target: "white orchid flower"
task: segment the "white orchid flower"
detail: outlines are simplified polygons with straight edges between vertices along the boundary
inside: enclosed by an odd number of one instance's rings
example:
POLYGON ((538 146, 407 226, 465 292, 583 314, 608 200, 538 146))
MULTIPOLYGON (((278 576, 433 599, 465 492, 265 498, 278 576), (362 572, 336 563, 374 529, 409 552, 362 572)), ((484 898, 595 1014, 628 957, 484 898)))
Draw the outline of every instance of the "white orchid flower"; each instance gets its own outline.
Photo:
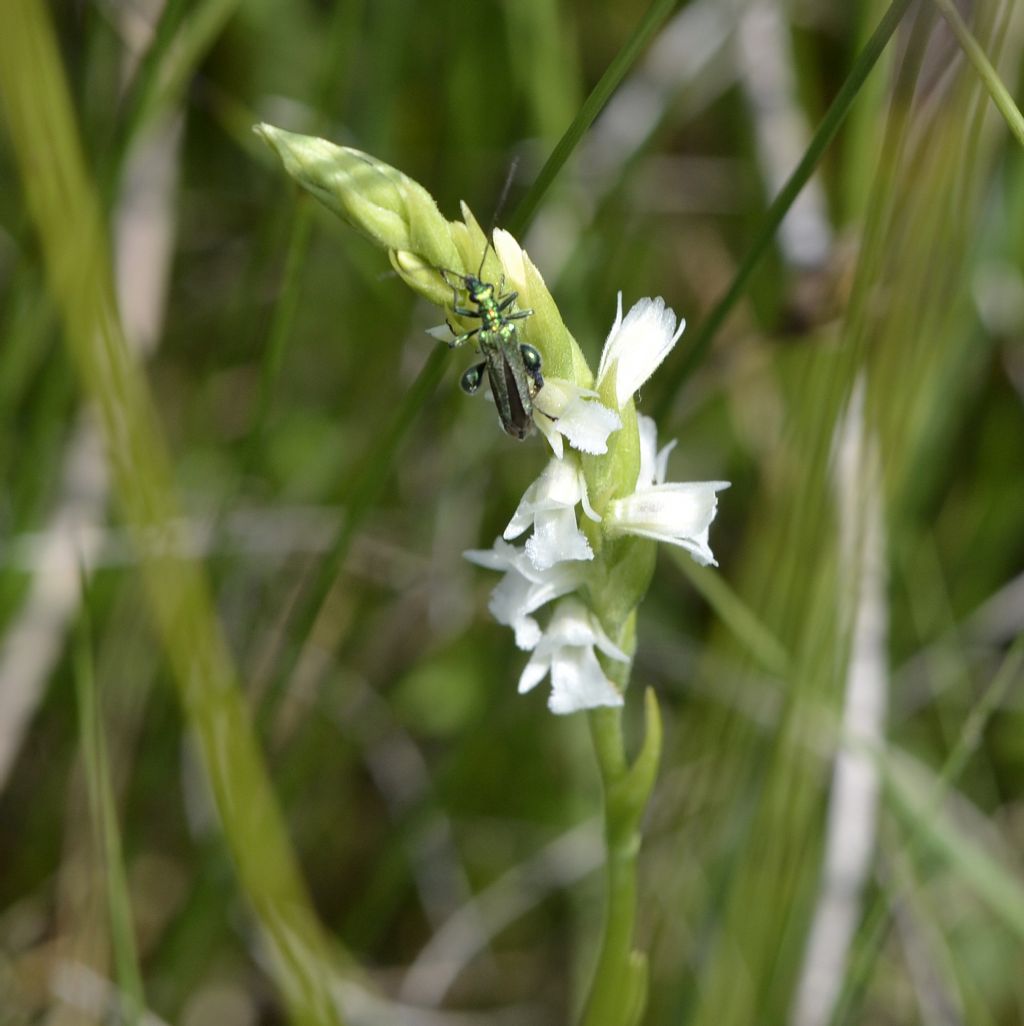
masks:
POLYGON ((541 475, 526 492, 504 532, 504 540, 511 541, 533 526, 533 534, 526 543, 525 552, 537 570, 546 570, 558 562, 593 559, 594 554, 586 537, 578 528, 575 507, 580 502, 587 516, 597 522, 601 518, 591 507, 582 470, 575 459, 552 459, 541 475))
POLYGON ((729 487, 729 482, 719 481, 676 483, 665 483, 668 455, 675 442, 670 443, 659 452, 657 448, 655 424, 652 419, 641 415, 638 419, 641 451, 640 470, 634 492, 609 503, 604 520, 605 530, 611 533, 626 533, 647 537, 683 547, 702 565, 717 565, 709 545, 709 527, 717 512, 717 492, 729 487))
POLYGON ((517 646, 522 649, 532 649, 541 639, 541 628, 531 614, 547 603, 577 590, 582 582, 581 564, 577 562, 562 562, 543 570, 537 569, 525 551, 497 538, 492 549, 467 551, 463 555, 470 561, 487 568, 506 572, 505 576, 492 592, 489 609, 498 622, 513 629, 517 646))
POLYGON ((549 626, 537 643, 519 682, 519 692, 524 693, 532 689, 550 674, 553 689, 547 705, 553 713, 564 714, 604 706, 622 706, 623 695, 606 676, 597 657, 595 648, 611 659, 628 663, 629 657, 610 640, 593 613, 577 598, 565 598, 556 606, 549 626))
MULTIPOLYGON (((685 329, 685 320, 679 321, 661 297, 640 299, 623 318, 622 292, 618 293, 616 317, 606 341, 599 366, 597 384, 598 390, 609 374, 615 373, 615 398, 620 409, 647 380, 669 353, 685 329)), ((622 426, 617 412, 596 401, 597 391, 584 389, 570 382, 553 378, 547 380, 535 400, 535 422, 548 439, 556 456, 563 456, 562 435, 575 449, 592 454, 606 453, 608 434, 622 426)))

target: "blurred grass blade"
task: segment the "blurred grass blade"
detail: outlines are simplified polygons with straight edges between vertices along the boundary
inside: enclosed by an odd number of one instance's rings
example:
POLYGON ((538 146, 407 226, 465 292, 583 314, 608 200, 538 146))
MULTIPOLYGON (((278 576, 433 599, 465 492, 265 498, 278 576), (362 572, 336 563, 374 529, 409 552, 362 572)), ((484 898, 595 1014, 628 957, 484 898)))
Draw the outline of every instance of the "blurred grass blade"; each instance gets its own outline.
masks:
POLYGON ((436 388, 448 366, 448 348, 439 344, 433 348, 415 380, 402 399, 389 424, 377 437, 377 441, 356 472, 344 501, 345 508, 342 523, 329 551, 322 560, 314 582, 293 621, 293 629, 298 641, 284 669, 278 676, 267 707, 271 706, 285 688, 314 633, 318 619, 327 604, 331 591, 342 572, 355 534, 374 506, 391 476, 398 451, 422 407, 436 388))
POLYGON ((105 158, 107 162, 100 181, 108 198, 115 194, 119 175, 126 154, 141 125, 145 123, 145 116, 150 107, 164 59, 186 14, 189 0, 167 0, 162 9, 148 46, 139 61, 121 104, 114 142, 105 158))
POLYGON ((528 191, 509 219, 508 230, 514 235, 522 237, 545 193, 584 135, 654 34, 658 31, 677 4, 677 0, 654 0, 643 19, 603 74, 550 155, 528 191))
POLYGON ((673 548, 669 557, 713 610, 715 614, 732 633, 738 642, 765 672, 781 678, 788 677, 792 670, 792 659, 785 647, 758 615, 729 584, 725 577, 714 569, 697 564, 688 554, 673 548))
POLYGON ((196 565, 174 555, 179 543, 170 534, 177 515, 169 460, 146 381, 130 355, 115 302, 108 248, 95 189, 87 172, 49 15, 38 0, 16 0, 6 6, 4 32, 0 34, 0 90, 31 216, 36 228, 52 291, 63 318, 67 342, 87 393, 97 406, 123 514, 133 532, 151 610, 200 751, 241 885, 260 923, 278 983, 293 1019, 304 1026, 339 1022, 331 991, 333 972, 329 948, 306 894, 204 579, 196 565))
POLYGON ((659 420, 666 412, 680 386, 706 356, 714 337, 737 302, 785 216, 808 180, 848 113, 869 74, 897 28, 911 0, 894 0, 855 62, 853 67, 815 132, 803 157, 766 212, 752 243, 726 292, 690 338, 689 347, 683 359, 675 363, 667 374, 670 379, 654 417, 659 420))
POLYGON ((113 196, 124 157, 139 132, 155 115, 173 105, 184 90, 188 81, 237 8, 239 0, 206 0, 191 7, 185 0, 168 0, 156 27, 152 40, 141 61, 125 102, 125 108, 118 125, 118 133, 110 152, 110 164, 101 178, 106 197, 113 196))
POLYGON ((144 990, 135 942, 131 906, 101 713, 93 671, 93 658, 86 601, 75 641, 74 667, 79 733, 93 833, 105 874, 105 883, 116 977, 121 1008, 121 1019, 128 1026, 136 1026, 141 1022, 145 1004, 144 990))
POLYGON ((260 386, 254 422, 250 437, 247 464, 252 466, 264 445, 267 426, 284 361, 286 349, 301 297, 302 276, 307 259, 312 226, 312 204, 306 196, 298 195, 293 202, 289 238, 280 290, 267 334, 261 370, 260 386))
POLYGON ((886 777, 890 804, 909 829, 918 855, 923 847, 944 860, 1003 923, 1024 942, 1024 882, 987 852, 981 844, 959 825, 953 823, 935 809, 935 803, 927 800, 899 764, 890 763, 886 777))
POLYGON ((974 66, 993 102, 1004 118, 1010 130, 1020 144, 1024 145, 1024 117, 981 46, 975 38, 955 7, 949 0, 933 0, 950 26, 968 58, 974 66))
MULTIPOLYGON (((970 758, 978 749, 986 727, 997 710, 1002 707, 1013 686, 1019 685, 1024 673, 1024 635, 1020 635, 1010 648, 981 698, 973 707, 933 783, 926 807, 920 810, 902 782, 891 783, 898 776, 892 768, 883 765, 897 811, 908 820, 909 835, 905 848, 908 858, 916 858, 924 842, 931 841, 944 850, 946 857, 958 867, 965 862, 967 874, 982 897, 1009 894, 1010 906, 1007 916, 1013 929, 1024 923, 1023 914, 1018 904, 1024 885, 1012 877, 1007 883, 1005 870, 997 866, 995 883, 976 879, 974 854, 958 843, 947 844, 948 836, 935 825, 936 814, 946 796, 964 771, 970 758)), ((868 984, 872 968, 880 955, 890 921, 892 904, 879 897, 872 906, 861 929, 858 955, 849 971, 831 1024, 837 1026, 853 1021, 857 1001, 868 984)))

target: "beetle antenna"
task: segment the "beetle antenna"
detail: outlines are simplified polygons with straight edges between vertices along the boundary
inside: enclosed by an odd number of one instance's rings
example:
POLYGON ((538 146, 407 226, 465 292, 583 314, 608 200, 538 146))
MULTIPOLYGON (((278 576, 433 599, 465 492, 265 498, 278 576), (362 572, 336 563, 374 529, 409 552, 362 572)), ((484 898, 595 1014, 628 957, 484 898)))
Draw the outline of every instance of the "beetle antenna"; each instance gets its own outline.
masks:
POLYGON ((493 233, 498 218, 502 212, 517 171, 520 157, 517 154, 512 160, 496 206, 493 220, 491 226, 491 233, 493 233))
POLYGON ((510 189, 515 177, 519 162, 518 154, 511 161, 495 210, 487 237, 485 247, 477 274, 477 279, 481 276, 488 249, 492 248, 491 241, 497 222, 507 200, 510 189))
POLYGON ((491 248, 491 239, 488 237, 485 245, 476 277, 480 279, 488 250, 491 248))

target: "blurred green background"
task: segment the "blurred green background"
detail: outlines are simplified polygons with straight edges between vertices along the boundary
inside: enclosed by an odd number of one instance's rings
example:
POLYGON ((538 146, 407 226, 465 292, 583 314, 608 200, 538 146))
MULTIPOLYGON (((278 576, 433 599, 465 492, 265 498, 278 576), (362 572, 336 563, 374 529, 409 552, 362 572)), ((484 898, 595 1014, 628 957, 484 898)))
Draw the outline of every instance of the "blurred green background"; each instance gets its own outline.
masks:
MULTIPOLYGON (((514 694, 524 656, 486 611, 493 578, 460 557, 497 536, 547 457, 538 438, 519 445, 500 433, 493 409, 458 392, 465 353, 444 355, 441 386, 427 389, 437 311, 417 301, 390 271, 386 256, 300 193, 249 127, 261 120, 366 150, 423 183, 451 219, 465 199, 483 224, 510 214, 645 12, 613 2, 159 2, 54 4, 9 0, 0 52, 0 468, 0 1024, 148 1021, 198 1026, 333 1020, 321 998, 349 1023, 557 1023, 570 1021, 585 988, 601 916, 599 788, 584 717, 552 718, 541 693, 514 694), (381 443, 391 424, 412 417, 397 445, 381 443)), ((705 571, 665 548, 641 617, 629 721, 642 685, 656 688, 668 735, 641 858, 639 941, 652 965, 646 1023, 727 1026, 1024 1022, 1024 752, 1021 698, 1024 609, 1024 159, 936 9, 911 3, 823 159, 710 344, 694 346, 887 5, 690 0, 667 11, 520 237, 592 364, 613 320, 616 299, 661 295, 691 326, 639 401, 677 439, 672 479, 731 479, 710 538, 721 568, 705 571)), ((1012 96, 1019 94, 1024 18, 1012 2, 983 1, 961 9, 1012 96)))

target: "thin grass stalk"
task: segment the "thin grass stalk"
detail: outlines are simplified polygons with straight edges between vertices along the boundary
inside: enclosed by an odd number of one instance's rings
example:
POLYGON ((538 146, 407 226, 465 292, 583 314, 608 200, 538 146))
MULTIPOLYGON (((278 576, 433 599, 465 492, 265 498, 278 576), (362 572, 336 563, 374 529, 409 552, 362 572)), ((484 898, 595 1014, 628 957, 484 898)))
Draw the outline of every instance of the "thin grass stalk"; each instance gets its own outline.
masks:
POLYGON ((308 197, 297 195, 293 207, 284 267, 278 300, 274 308, 264 347, 257 407, 249 440, 246 463, 251 466, 261 452, 266 439, 266 431, 275 394, 277 390, 288 344, 301 296, 302 275, 306 265, 312 228, 312 205, 308 197))
POLYGON ((145 995, 135 939, 129 892, 98 693, 95 678, 88 612, 88 606, 81 618, 74 648, 74 671, 80 741, 90 812, 96 843, 104 869, 106 894, 121 1017, 126 1026, 139 1026, 145 1009, 145 995))
POLYGON ((745 290, 753 273, 771 242, 779 226, 816 167, 850 110, 870 72, 881 55, 902 19, 911 0, 894 0, 855 62, 853 67, 815 132, 801 160, 766 212, 747 252, 726 292, 690 337, 689 347, 683 359, 675 362, 670 371, 670 381, 653 416, 659 420, 666 415, 677 391, 692 372, 707 356, 714 337, 745 290))
MULTIPOLYGON (((1024 639, 1022 635, 1011 647, 981 698, 964 723, 957 740, 931 784, 930 793, 923 802, 917 802, 895 767, 888 764, 881 753, 876 753, 882 763, 889 802, 905 822, 906 836, 902 852, 907 865, 911 864, 928 850, 952 865, 1004 924, 1024 940, 1024 884, 996 861, 985 856, 974 842, 945 827, 939 817, 942 803, 980 745, 984 731, 993 716, 1003 705, 1012 687, 1018 684, 1024 671, 1024 639)), ((890 925, 892 903, 899 898, 889 893, 887 902, 879 900, 874 903, 862 928, 860 950, 832 1021, 832 1026, 844 1026, 855 1021, 855 1002, 867 982, 890 925)))
POLYGON ((974 67, 991 98, 1017 142, 1024 146, 1024 117, 1002 80, 988 58, 983 48, 975 38, 955 7, 949 0, 934 0, 935 5, 950 26, 968 59, 974 67))
MULTIPOLYGON (((957 354, 947 355, 952 309, 961 313, 961 321, 971 319, 965 296, 958 299, 958 283, 966 280, 960 255, 970 251, 972 216, 982 198, 969 190, 969 177, 976 177, 980 154, 969 144, 979 138, 977 123, 983 115, 968 93, 943 108, 956 131, 945 145, 956 157, 952 167, 943 167, 932 150, 916 154, 916 164, 907 172, 903 141, 889 145, 890 159, 883 159, 881 182, 889 194, 876 196, 873 213, 874 233, 880 239, 886 225, 896 239, 914 243, 912 251, 895 250, 886 255, 891 263, 908 269, 900 282, 903 307, 899 323, 885 325, 877 346, 877 364, 874 375, 879 394, 874 401, 883 427, 892 516, 897 528, 909 521, 916 506, 911 492, 919 467, 932 464, 926 447, 928 416, 915 413, 946 376, 952 389, 957 354), (894 342, 905 335, 922 341, 898 358, 894 342), (945 253, 946 263, 923 264, 919 253, 945 253), (897 169, 904 166, 906 202, 901 202, 897 169), (911 397, 899 399, 907 381, 916 383, 911 397), (954 210, 953 217, 942 218, 937 210, 954 210), (881 388, 888 381, 890 393, 881 388)), ((858 1005, 881 953, 892 921, 893 894, 877 896, 868 909, 857 944, 857 953, 849 970, 831 1023, 837 1026, 855 1021, 858 1005)), ((939 802, 973 750, 966 726, 940 772, 933 802, 939 802)), ((906 849, 909 859, 918 849, 931 817, 926 812, 919 817, 895 784, 890 787, 890 799, 910 820, 906 849)), ((905 112, 895 111, 889 139, 906 138, 908 121, 905 112)), ((932 420, 949 418, 949 405, 943 394, 931 396, 932 420)), ((1003 686, 995 680, 979 706, 986 721, 993 711, 992 686, 1003 686)), ((879 327, 865 318, 861 330, 879 335, 879 327)), ((875 272, 885 278, 885 266, 875 272)))
POLYGON ((525 196, 521 200, 509 220, 508 227, 512 234, 522 238, 544 195, 589 128, 648 43, 672 12, 679 0, 654 0, 644 17, 608 67, 583 104, 578 113, 553 150, 525 196))

